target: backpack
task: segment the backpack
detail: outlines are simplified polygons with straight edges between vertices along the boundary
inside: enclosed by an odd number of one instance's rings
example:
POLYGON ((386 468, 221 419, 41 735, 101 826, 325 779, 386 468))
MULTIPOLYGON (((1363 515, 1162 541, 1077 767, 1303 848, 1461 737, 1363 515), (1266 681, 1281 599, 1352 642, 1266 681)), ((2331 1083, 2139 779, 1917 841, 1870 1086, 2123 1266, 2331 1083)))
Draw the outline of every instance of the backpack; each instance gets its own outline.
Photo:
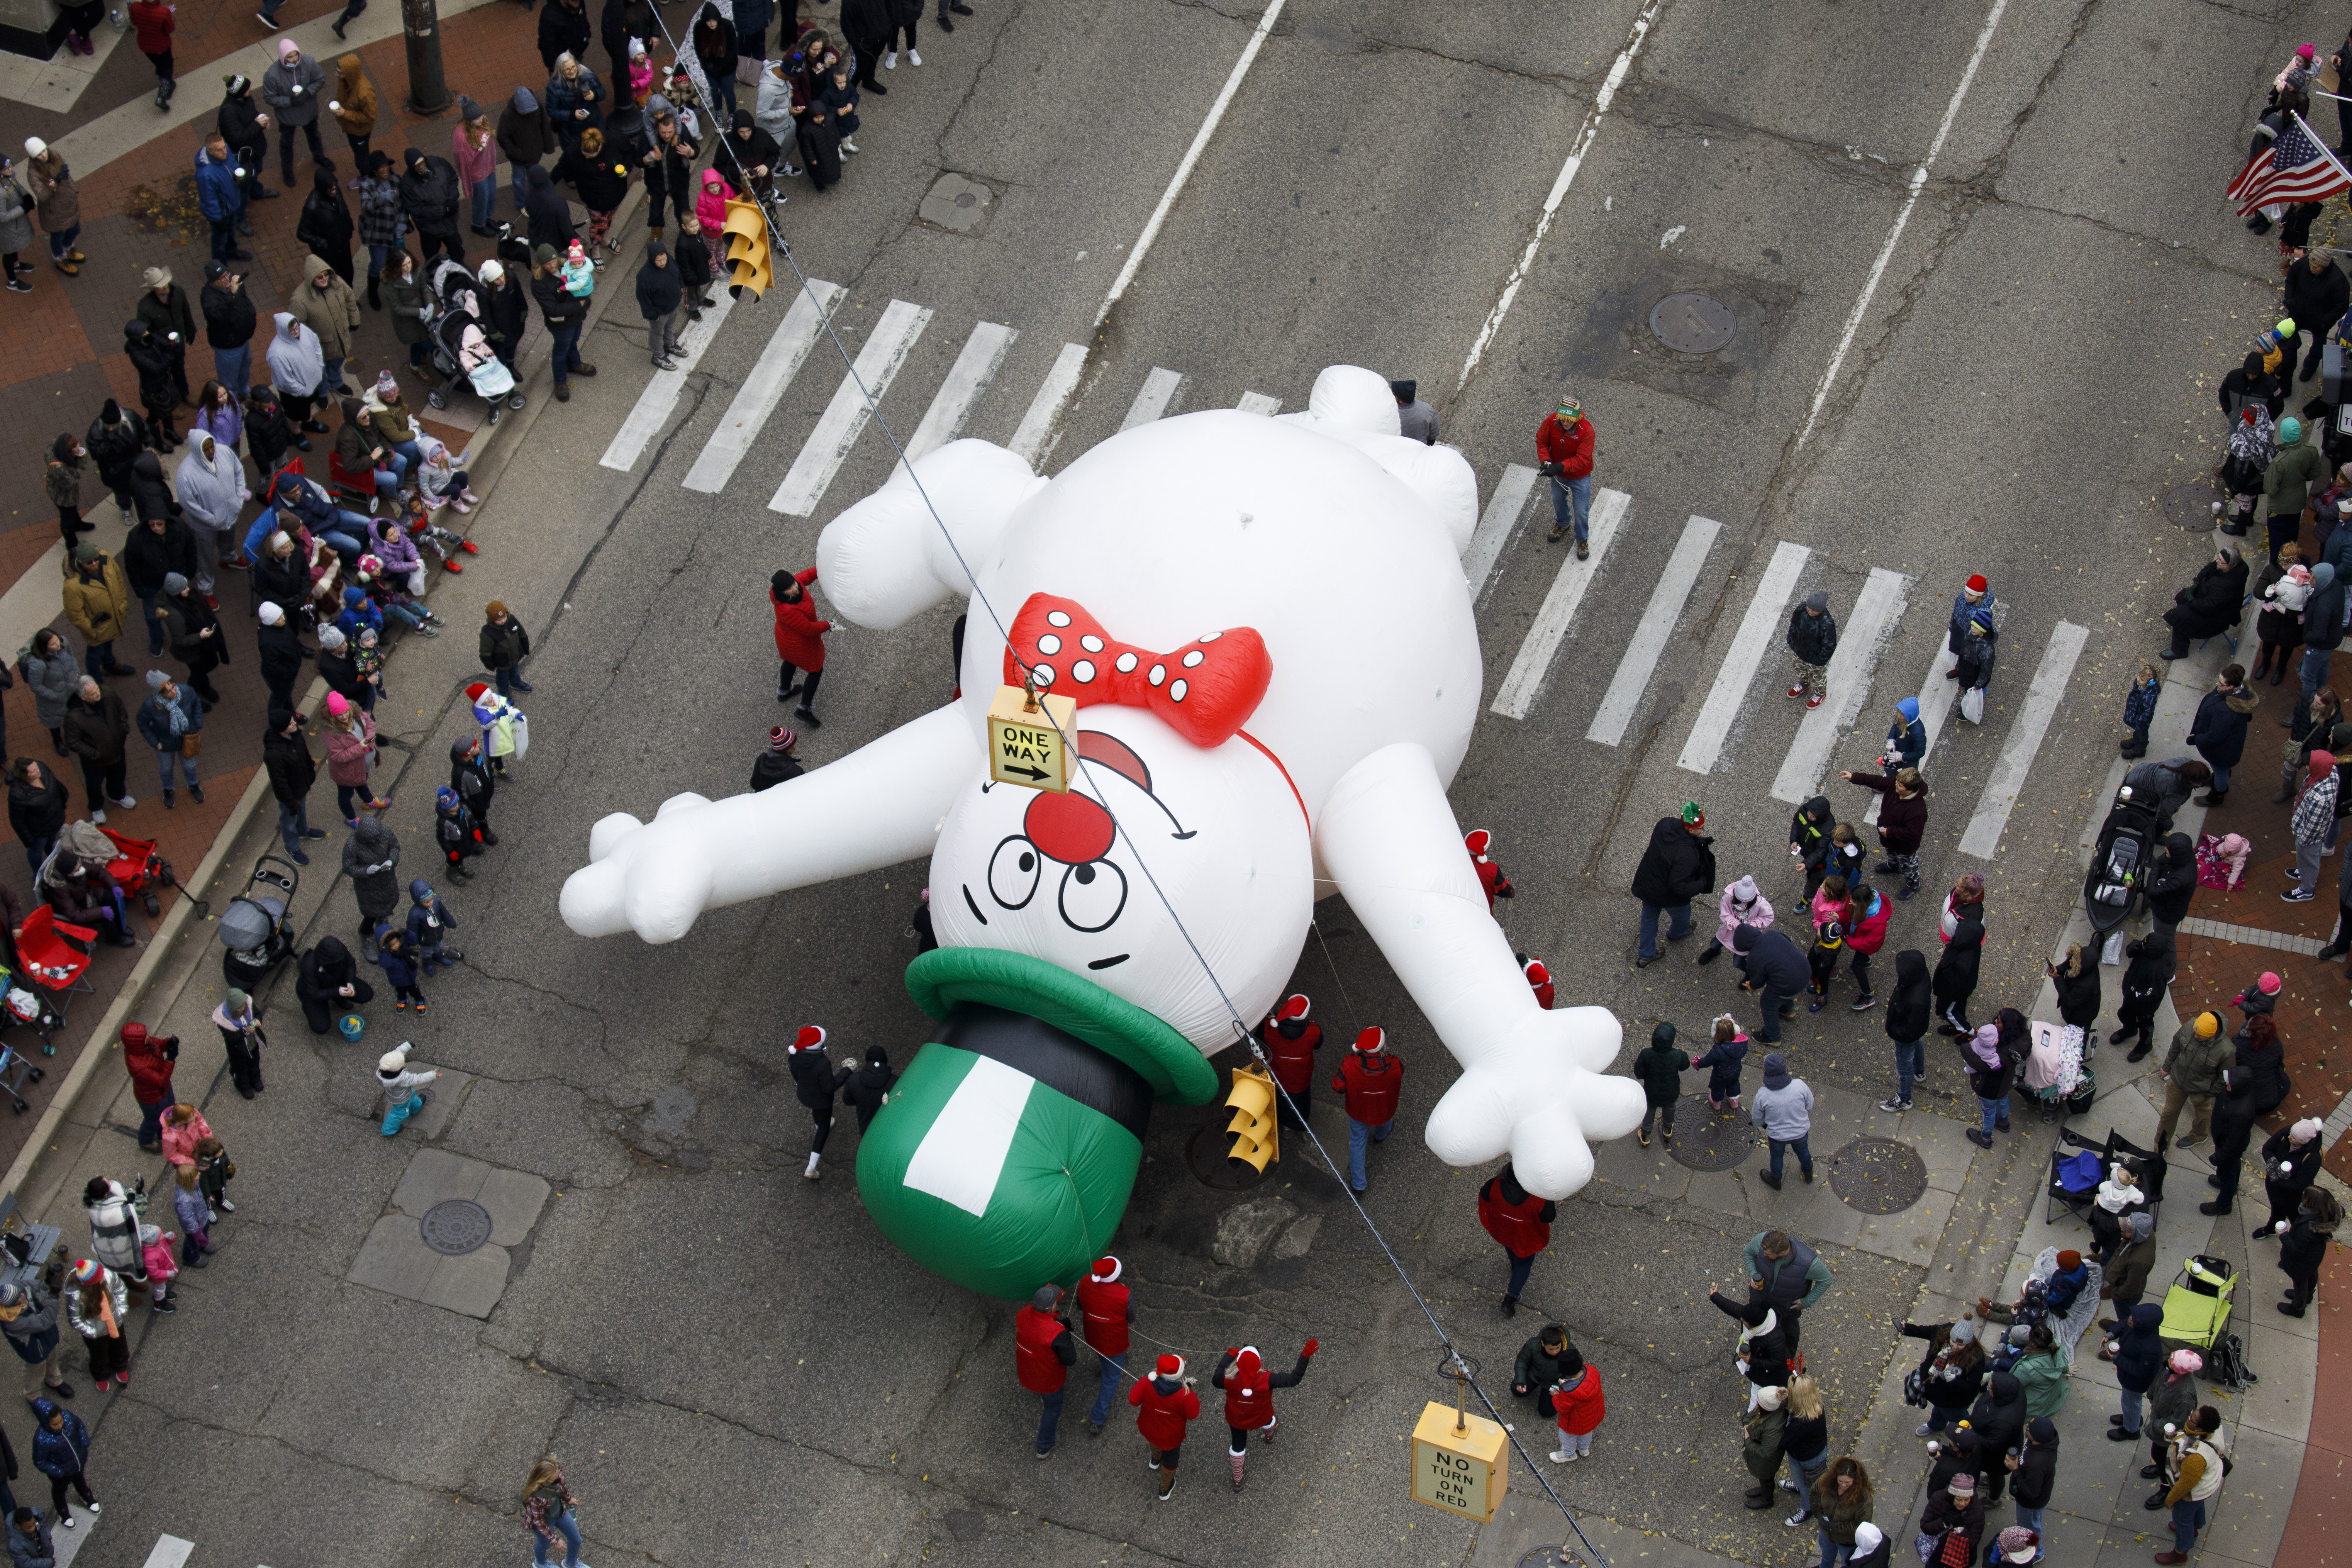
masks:
MULTIPOLYGON (((2206 1376, 2212 1383, 2234 1391, 2242 1391, 2253 1385, 2260 1380, 2246 1363, 2242 1340, 2234 1333, 2224 1333, 2218 1337, 2207 1353, 2206 1376)), ((2225 1478, 2230 1468, 2229 1455, 2223 1453, 2225 1478)))

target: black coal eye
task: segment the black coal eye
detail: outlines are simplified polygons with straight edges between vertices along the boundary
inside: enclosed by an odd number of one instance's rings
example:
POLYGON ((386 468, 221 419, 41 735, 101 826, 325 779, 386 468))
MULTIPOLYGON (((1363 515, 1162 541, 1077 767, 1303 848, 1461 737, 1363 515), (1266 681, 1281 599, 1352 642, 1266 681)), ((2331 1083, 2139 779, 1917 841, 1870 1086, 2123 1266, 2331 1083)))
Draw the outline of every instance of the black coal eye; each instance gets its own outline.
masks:
POLYGON ((1018 858, 1017 865, 1020 871, 1026 872, 1034 869, 1036 864, 1035 858, 1033 854, 1024 850, 1018 858))
POLYGON ((1082 885, 1091 885, 1097 877, 1093 867, 1090 863, 1075 868, 1073 873, 1077 882, 1082 885))

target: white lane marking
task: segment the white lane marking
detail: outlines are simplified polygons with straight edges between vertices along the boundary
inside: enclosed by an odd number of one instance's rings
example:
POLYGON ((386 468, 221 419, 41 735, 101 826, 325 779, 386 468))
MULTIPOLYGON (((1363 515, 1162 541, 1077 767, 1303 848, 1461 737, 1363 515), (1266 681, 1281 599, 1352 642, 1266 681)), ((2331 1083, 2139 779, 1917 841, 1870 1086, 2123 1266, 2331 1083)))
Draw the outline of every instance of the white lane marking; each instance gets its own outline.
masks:
POLYGON ((751 372, 740 387, 684 480, 684 489, 711 495, 722 490, 823 333, 825 318, 845 292, 840 285, 812 279, 808 289, 797 294, 751 372))
POLYGON ((911 438, 905 445, 905 458, 910 462, 957 438, 980 396, 988 389, 1018 332, 1007 325, 982 321, 976 324, 911 438))
POLYGON ((145 1561, 144 1568, 183 1568, 193 1552, 194 1542, 164 1533, 158 1540, 145 1561))
POLYGON ((1159 419, 1165 416, 1181 390, 1186 378, 1181 374, 1155 366, 1150 374, 1119 427, 1122 432, 1159 419))
POLYGON ((1720 522, 1695 515, 1689 521, 1657 584, 1585 738, 1612 747, 1620 744, 1720 530, 1720 522))
POLYGON ((1910 579, 1903 574, 1874 567, 1841 629, 1838 647, 1826 669, 1828 695, 1822 705, 1805 713, 1770 792, 1775 798, 1799 805, 1817 792, 1839 735, 1854 721, 1868 694, 1871 674, 1905 608, 1910 579))
POLYGON ((1254 392, 1245 392, 1236 405, 1239 412, 1272 416, 1280 411, 1283 402, 1281 398, 1254 392))
POLYGON ((1823 406, 1921 194, 1931 167, 1949 134, 2004 12, 2008 0, 1995 0, 1977 39, 1976 46, 1924 159, 1912 174, 1907 195, 1843 331, 1839 342, 1820 383, 1797 445, 1800 450, 1819 420, 1823 406))
POLYGON ((1271 0, 1154 209, 1132 247, 1092 324, 1099 330, 1132 282, 1165 220, 1285 7, 1286 0, 1271 0))
POLYGON ((934 312, 894 298, 884 313, 769 504, 770 510, 795 517, 811 515, 870 418, 871 406, 882 398, 934 312))
POLYGON ((2021 708, 1958 846, 1961 852, 1988 860, 1994 858, 2010 816, 2088 636, 2087 628, 2062 621, 2053 630, 2021 708))
POLYGON ((1500 556, 1527 512, 1538 476, 1536 468, 1513 463, 1504 469, 1463 559, 1465 579, 1475 604, 1482 593, 1500 556))
POLYGON ((1457 380, 1457 392, 1466 384, 1511 308, 1534 263, 1540 247, 1606 115, 1664 0, 1648 0, 1612 65, 1549 194, 1535 229, 1499 298, 1484 322, 1457 380))
POLYGON ((1778 544, 1730 645, 1707 699, 1678 759, 1678 767, 1703 774, 1712 772, 1765 654, 1782 622, 1782 613, 1811 552, 1809 548, 1784 541, 1778 544))
POLYGON ((1061 413, 1074 393, 1084 371, 1087 356, 1087 345, 1066 342, 1009 443, 1009 449, 1034 468, 1038 463, 1061 413))
POLYGON ((684 337, 685 349, 671 371, 656 371, 599 461, 604 468, 629 471, 674 413, 683 391, 687 375, 697 366, 705 349, 715 341, 735 301, 734 295, 722 292, 701 322, 688 329, 684 337))
POLYGON ((984 1215, 998 1184, 1005 1159, 1036 1079, 991 1058, 975 1058, 966 1075, 952 1092, 909 1161, 903 1180, 906 1187, 929 1194, 975 1215, 984 1215))
POLYGON ((1579 561, 1570 543, 1563 542, 1564 561, 1500 688, 1490 710, 1505 717, 1523 721, 1539 696, 1552 661, 1571 624, 1584 595, 1600 570, 1629 506, 1630 495, 1605 488, 1596 492, 1589 519, 1591 558, 1579 561))

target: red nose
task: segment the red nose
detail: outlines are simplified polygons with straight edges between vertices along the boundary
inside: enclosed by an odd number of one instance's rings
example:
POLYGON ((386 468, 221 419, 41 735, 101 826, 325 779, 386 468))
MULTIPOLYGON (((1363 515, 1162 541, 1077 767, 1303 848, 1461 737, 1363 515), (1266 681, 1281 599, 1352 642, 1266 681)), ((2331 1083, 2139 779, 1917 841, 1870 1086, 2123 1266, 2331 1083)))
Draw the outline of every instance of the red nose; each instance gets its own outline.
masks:
POLYGON ((1024 833, 1043 854, 1067 866, 1086 864, 1102 858, 1111 849, 1116 827, 1107 809, 1091 798, 1081 795, 1040 793, 1034 798, 1024 816, 1024 833))

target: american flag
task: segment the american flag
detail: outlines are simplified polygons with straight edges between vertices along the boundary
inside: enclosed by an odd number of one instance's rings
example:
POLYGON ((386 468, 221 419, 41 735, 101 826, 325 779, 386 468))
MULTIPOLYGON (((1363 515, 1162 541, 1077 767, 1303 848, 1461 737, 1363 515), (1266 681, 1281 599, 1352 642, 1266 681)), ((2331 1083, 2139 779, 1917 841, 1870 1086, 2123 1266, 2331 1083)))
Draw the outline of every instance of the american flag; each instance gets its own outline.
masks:
POLYGON ((2250 216, 2264 205, 2315 202, 2352 188, 2352 181, 2299 115, 2290 115, 2289 122, 2268 148, 2255 153, 2225 192, 2241 216, 2250 216))

